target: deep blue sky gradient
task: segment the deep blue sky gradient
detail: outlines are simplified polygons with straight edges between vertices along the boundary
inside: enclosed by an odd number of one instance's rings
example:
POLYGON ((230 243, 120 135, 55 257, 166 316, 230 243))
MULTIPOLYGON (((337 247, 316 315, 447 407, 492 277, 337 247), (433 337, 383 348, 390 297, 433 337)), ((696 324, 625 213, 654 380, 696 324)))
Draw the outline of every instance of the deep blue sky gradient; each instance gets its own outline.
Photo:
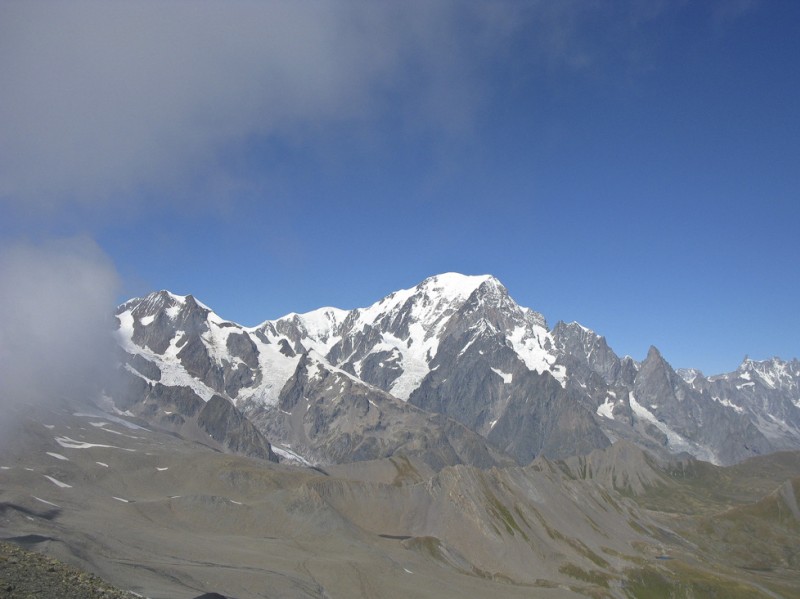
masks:
MULTIPOLYGON (((519 303, 542 312, 549 322, 576 320, 604 335, 617 353, 643 359, 651 343, 676 367, 698 367, 708 374, 734 370, 746 353, 757 359, 800 356, 800 62, 800 2, 776 0, 767 2, 569 3, 542 16, 541 3, 514 3, 513 22, 501 33, 482 43, 480 20, 463 17, 458 8, 430 20, 448 34, 427 43, 456 45, 431 68, 426 54, 413 54, 414 36, 395 40, 399 56, 411 55, 369 81, 369 100, 362 114, 335 105, 332 113, 269 125, 239 126, 204 143, 211 158, 188 155, 170 177, 113 180, 90 202, 81 200, 79 188, 49 189, 44 203, 5 173, 0 234, 10 240, 89 234, 113 260, 124 281, 120 299, 162 288, 198 297, 223 317, 246 325, 323 306, 362 307, 438 272, 494 273, 519 303)), ((197 111, 199 122, 229 122, 242 96, 215 112, 197 111)))

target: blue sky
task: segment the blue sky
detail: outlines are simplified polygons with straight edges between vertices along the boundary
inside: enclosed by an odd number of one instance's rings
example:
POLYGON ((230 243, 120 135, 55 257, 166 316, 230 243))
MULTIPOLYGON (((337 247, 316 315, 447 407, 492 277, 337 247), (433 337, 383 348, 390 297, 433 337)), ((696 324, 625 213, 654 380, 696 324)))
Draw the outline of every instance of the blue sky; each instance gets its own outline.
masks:
POLYGON ((326 305, 357 308, 442 271, 496 275, 518 302, 542 312, 550 323, 576 320, 606 336, 613 349, 641 360, 652 343, 677 367, 699 367, 708 374, 734 369, 746 353, 755 359, 800 357, 797 265, 800 258, 800 4, 791 0, 678 2, 565 0, 561 2, 471 2, 3 3, 0 8, 0 232, 4 248, 22 244, 52 248, 52 240, 89 239, 119 275, 118 300, 163 288, 200 298, 223 316, 246 325, 326 305))

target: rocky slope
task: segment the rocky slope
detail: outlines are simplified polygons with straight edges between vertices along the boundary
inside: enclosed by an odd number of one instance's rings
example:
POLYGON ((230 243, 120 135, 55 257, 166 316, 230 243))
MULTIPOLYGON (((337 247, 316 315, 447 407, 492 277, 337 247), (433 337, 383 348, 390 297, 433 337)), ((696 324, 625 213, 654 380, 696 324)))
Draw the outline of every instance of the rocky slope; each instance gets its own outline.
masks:
POLYGON ((288 466, 213 450, 88 405, 61 405, 53 409, 25 410, 11 440, 0 450, 0 538, 25 540, 40 551, 141 595, 176 599, 213 593, 243 599, 271 596, 300 597, 459 597, 636 597, 665 596, 698 597, 792 597, 798 594, 798 453, 775 454, 725 469, 687 458, 664 465, 624 441, 580 459, 552 460, 539 456, 530 465, 485 469, 459 464, 435 471, 418 458, 397 457, 319 469, 288 466))
POLYGON ((135 599, 137 595, 116 589, 96 576, 79 570, 42 554, 28 551, 15 544, 0 542, 0 599, 21 599, 30 597, 70 599, 135 599))

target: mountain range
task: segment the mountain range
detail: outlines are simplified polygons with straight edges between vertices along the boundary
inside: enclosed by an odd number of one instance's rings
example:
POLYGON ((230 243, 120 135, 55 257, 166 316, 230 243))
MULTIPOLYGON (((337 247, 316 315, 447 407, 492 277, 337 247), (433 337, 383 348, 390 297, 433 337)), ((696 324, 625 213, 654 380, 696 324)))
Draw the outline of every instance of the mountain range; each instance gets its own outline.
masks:
POLYGON ((542 314, 517 304, 497 278, 446 273, 426 279, 414 288, 396 291, 368 307, 351 310, 324 308, 303 314, 294 313, 249 328, 224 319, 195 298, 161 291, 123 303, 116 311, 122 382, 109 393, 120 410, 147 418, 176 431, 210 438, 223 449, 276 459, 273 452, 285 459, 318 466, 402 455, 419 458, 435 469, 459 463, 479 466, 527 465, 538 456, 561 459, 602 449, 619 440, 627 440, 661 457, 683 453, 719 465, 732 464, 753 456, 800 448, 800 361, 746 359, 735 372, 707 377, 698 370, 675 370, 653 346, 643 361, 616 355, 603 336, 579 324, 558 322, 551 330, 542 314))

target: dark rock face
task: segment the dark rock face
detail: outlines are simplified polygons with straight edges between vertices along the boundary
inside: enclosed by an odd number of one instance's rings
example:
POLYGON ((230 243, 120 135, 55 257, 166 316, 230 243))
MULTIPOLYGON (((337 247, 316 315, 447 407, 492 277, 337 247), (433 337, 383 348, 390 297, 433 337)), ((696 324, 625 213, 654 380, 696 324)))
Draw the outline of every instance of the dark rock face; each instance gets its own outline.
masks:
POLYGON ((402 357, 396 349, 373 352, 366 356, 361 363, 360 378, 365 382, 384 390, 390 389, 395 380, 403 373, 402 362, 402 357))
POLYGON ((230 451, 269 460, 275 462, 279 461, 264 437, 242 413, 227 400, 216 394, 202 406, 197 419, 198 426, 207 432, 214 439, 230 451))
POLYGON ((474 432, 443 416, 426 413, 374 387, 369 386, 340 370, 333 370, 319 359, 306 354, 301 359, 294 374, 281 391, 279 404, 273 408, 251 404, 244 406, 245 414, 271 438, 320 463, 333 463, 375 459, 400 454, 418 457, 436 469, 449 465, 467 463, 488 467, 512 462, 474 432))
POLYGON ((187 372, 213 389, 223 389, 224 385, 223 367, 212 360, 206 346, 198 334, 190 334, 184 336, 179 343, 182 347, 177 356, 187 372))
POLYGON ((127 363, 144 377, 154 381, 159 381, 161 377, 161 369, 155 364, 142 356, 138 354, 133 355, 127 354, 126 359, 127 363))
POLYGON ((548 375, 539 376, 532 372, 516 400, 509 403, 506 411, 489 434, 489 439, 515 457, 519 463, 527 463, 540 455, 552 458, 563 458, 574 455, 580 455, 609 446, 610 442, 596 421, 595 416, 581 405, 579 401, 550 380, 548 375), (532 404, 522 398, 525 391, 536 393, 537 401, 532 404), (502 439, 511 439, 510 443, 501 444, 502 439))
POLYGON ((257 369, 259 365, 258 360, 259 353, 257 347, 247 333, 232 333, 227 336, 226 346, 230 355, 241 359, 247 367, 253 370, 257 369))
POLYGON ((280 347, 280 351, 284 356, 289 357, 293 357, 296 355, 296 351, 292 348, 289 342, 285 339, 281 339, 278 343, 279 347, 280 347))
POLYGON ((559 357, 559 363, 564 364, 573 377, 579 377, 584 380, 588 379, 591 373, 597 373, 609 386, 620 378, 622 367, 621 361, 609 347, 604 337, 600 336, 577 323, 570 323, 558 322, 553 330, 554 345, 559 357))
POLYGON ((655 418, 683 437, 704 447, 713 448, 709 457, 720 463, 730 463, 770 451, 770 442, 747 418, 716 401, 707 393, 698 392, 682 379, 663 358, 656 348, 651 347, 634 382, 632 392, 640 405, 648 406, 655 418))
POLYGON ((511 455, 521 464, 526 464, 539 454, 555 458, 606 447, 609 441, 592 414, 574 394, 570 394, 549 372, 539 373, 530 370, 520 359, 507 338, 507 332, 525 324, 523 319, 510 320, 503 303, 510 301, 505 290, 490 288, 485 296, 476 294, 453 319, 448 329, 452 334, 441 343, 431 371, 409 398, 410 402, 426 410, 445 414, 486 436, 491 442, 511 455))
POLYGON ((216 395, 206 402, 191 387, 158 383, 152 384, 124 368, 120 368, 116 386, 108 391, 118 408, 135 415, 158 427, 203 441, 205 435, 217 442, 222 450, 277 462, 277 458, 267 440, 239 410, 228 400, 216 395))

